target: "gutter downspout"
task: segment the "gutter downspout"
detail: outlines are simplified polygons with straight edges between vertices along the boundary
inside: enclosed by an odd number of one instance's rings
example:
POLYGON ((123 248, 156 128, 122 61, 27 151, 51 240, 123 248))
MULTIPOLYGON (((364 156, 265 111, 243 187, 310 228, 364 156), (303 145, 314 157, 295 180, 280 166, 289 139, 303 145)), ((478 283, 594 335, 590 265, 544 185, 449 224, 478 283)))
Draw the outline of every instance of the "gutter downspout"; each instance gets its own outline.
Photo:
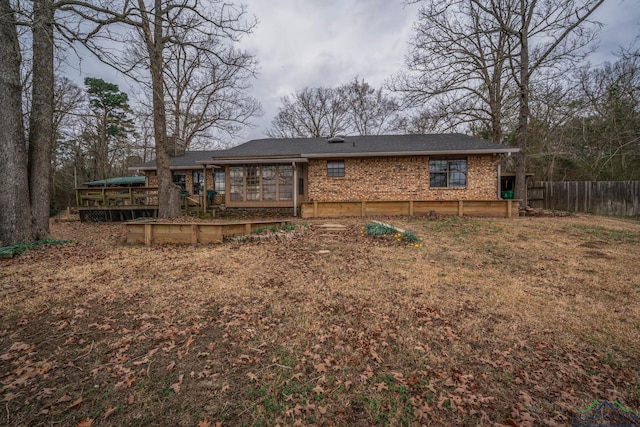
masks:
POLYGON ((498 200, 502 200, 501 193, 501 166, 499 163, 497 166, 497 196, 498 200))
POLYGON ((292 162, 293 174, 293 200, 294 204, 293 209, 293 216, 297 218, 297 195, 298 191, 297 186, 297 170, 295 161, 292 162))

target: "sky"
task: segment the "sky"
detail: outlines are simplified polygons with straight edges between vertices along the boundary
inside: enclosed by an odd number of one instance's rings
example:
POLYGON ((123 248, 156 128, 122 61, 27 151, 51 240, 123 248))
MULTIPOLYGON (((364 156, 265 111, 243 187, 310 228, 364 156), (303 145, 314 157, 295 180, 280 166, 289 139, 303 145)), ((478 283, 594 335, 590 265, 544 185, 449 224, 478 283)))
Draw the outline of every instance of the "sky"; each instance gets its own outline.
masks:
MULTIPOLYGON (((243 39, 240 46, 254 55, 259 63, 257 78, 253 82, 252 95, 262 104, 264 115, 253 120, 254 126, 228 142, 233 144, 264 137, 281 104, 281 99, 302 88, 324 86, 335 87, 348 82, 357 76, 378 88, 390 77, 402 69, 419 7, 414 4, 406 6, 404 0, 244 0, 250 14, 256 17, 258 24, 253 33, 243 39)), ((628 47, 640 32, 640 0, 606 0, 592 18, 604 24, 598 49, 589 60, 594 65, 614 59, 613 55, 621 46, 628 47)), ((125 82, 116 72, 103 65, 94 65, 88 60, 82 74, 109 80, 125 82)), ((121 90, 128 84, 121 84, 121 90)))

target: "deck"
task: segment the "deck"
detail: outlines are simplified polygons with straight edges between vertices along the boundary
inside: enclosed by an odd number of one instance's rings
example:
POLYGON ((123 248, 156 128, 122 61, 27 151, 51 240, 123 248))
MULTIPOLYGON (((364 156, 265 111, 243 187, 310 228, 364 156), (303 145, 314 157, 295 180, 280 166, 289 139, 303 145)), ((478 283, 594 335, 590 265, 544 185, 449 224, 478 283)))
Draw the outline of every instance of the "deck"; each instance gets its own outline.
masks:
MULTIPOLYGON (((76 188, 76 195, 79 214, 82 222, 114 222, 145 218, 157 218, 158 212, 158 187, 96 187, 92 188, 76 188)), ((195 210, 204 210, 204 196, 197 196, 185 195, 181 200, 181 206, 184 211, 195 210)))

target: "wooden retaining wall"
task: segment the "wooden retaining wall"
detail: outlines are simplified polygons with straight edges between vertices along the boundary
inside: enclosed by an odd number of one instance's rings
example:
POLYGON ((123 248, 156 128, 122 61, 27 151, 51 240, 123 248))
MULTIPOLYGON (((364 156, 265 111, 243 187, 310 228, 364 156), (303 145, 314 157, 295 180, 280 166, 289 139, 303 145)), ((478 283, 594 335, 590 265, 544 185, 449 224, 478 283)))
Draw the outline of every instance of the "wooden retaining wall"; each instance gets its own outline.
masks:
POLYGON ((147 245, 158 244, 193 244, 222 242, 224 237, 248 235, 259 228, 284 225, 288 221, 276 220, 269 221, 253 221, 218 223, 180 223, 158 222, 133 222, 125 224, 126 232, 126 242, 132 244, 143 244, 147 245))
POLYGON ((640 215, 640 181, 573 181, 571 182, 540 182, 535 185, 544 188, 544 208, 574 212, 592 213, 601 215, 634 216, 640 215))
POLYGON ((344 217, 353 216, 360 217, 382 215, 403 215, 407 216, 426 215, 432 212, 445 215, 460 215, 495 217, 514 217, 519 215, 518 209, 519 205, 519 200, 468 201, 467 201, 365 201, 343 202, 307 202, 301 204, 301 218, 331 217, 344 217))

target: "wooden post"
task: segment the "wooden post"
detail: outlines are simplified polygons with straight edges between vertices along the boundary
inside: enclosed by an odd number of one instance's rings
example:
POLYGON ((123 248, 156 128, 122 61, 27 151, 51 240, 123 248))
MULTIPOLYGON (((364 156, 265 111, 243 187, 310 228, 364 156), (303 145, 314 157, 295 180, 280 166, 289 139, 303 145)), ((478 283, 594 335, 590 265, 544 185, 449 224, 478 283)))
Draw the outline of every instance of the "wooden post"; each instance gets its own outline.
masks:
POLYGON ((510 218, 512 217, 512 201, 510 200, 508 200, 506 201, 507 205, 507 217, 510 218))
POLYGON ((459 200, 458 203, 458 216, 463 216, 464 212, 464 204, 463 200, 459 200))
POLYGON ((191 242, 192 244, 196 244, 199 243, 199 228, 198 224, 192 224, 191 227, 191 242))
POLYGON ((150 246, 152 243, 152 237, 153 231, 152 224, 145 224, 145 245, 150 246))
POLYGON ((413 200, 410 200, 409 203, 409 216, 414 216, 414 211, 413 200))
POLYGON ((251 223, 246 223, 245 226, 245 235, 250 235, 252 231, 252 227, 251 223))
POLYGON ((318 217, 318 203, 319 202, 315 201, 313 203, 313 217, 316 218, 318 217))

